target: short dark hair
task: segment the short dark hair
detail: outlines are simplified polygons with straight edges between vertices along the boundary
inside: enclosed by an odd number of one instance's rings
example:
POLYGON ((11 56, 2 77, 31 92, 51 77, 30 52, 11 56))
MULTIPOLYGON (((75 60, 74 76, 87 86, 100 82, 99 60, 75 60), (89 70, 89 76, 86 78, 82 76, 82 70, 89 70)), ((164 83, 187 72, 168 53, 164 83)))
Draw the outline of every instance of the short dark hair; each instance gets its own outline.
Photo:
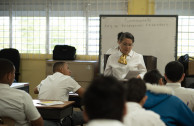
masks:
POLYGON ((149 71, 144 75, 143 80, 146 82, 152 84, 158 84, 161 77, 162 79, 163 77, 161 74, 157 69, 154 69, 149 71))
POLYGON ((121 84, 116 78, 112 77, 109 76, 109 77, 100 76, 92 81, 90 85, 86 91, 83 98, 83 103, 85 106, 85 110, 88 116, 89 120, 98 119, 112 119, 122 121, 124 109, 125 99, 125 92, 124 88, 121 84))
POLYGON ((131 39, 134 44, 135 39, 134 41, 134 37, 131 33, 127 32, 123 32, 125 33, 122 33, 119 39, 120 42, 124 40, 126 38, 131 39))
POLYGON ((117 36, 117 40, 119 41, 119 39, 123 33, 124 32, 119 32, 117 36))
POLYGON ((165 74, 168 79, 173 82, 176 82, 180 80, 184 72, 184 67, 180 62, 176 61, 172 61, 168 63, 165 68, 165 74))
POLYGON ((142 100, 146 93, 146 87, 145 82, 141 79, 135 78, 130 79, 126 84, 127 96, 127 98, 126 96, 127 101, 136 102, 138 103, 142 100))
POLYGON ((0 79, 1 81, 6 74, 14 71, 14 65, 10 60, 2 58, 0 58, 0 79))
POLYGON ((66 62, 56 62, 53 66, 53 73, 57 72, 57 70, 58 72, 60 68, 63 67, 64 64, 66 64, 66 62))

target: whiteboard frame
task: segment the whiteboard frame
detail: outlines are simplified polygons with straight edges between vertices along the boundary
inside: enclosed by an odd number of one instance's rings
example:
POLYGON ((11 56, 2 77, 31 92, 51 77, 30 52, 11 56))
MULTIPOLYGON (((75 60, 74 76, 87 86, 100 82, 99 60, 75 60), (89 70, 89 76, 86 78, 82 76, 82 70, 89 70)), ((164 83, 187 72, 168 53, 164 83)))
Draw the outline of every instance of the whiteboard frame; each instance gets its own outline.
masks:
MULTIPOLYGON (((101 21, 103 17, 130 17, 128 18, 137 17, 164 17, 175 18, 176 20, 176 29, 175 33, 176 31, 175 39, 175 43, 174 41, 175 45, 174 50, 175 50, 174 55, 175 60, 177 60, 177 45, 178 29, 178 15, 100 15, 100 28, 99 33, 100 37, 99 46, 99 70, 100 74, 103 74, 103 71, 101 71, 102 67, 101 69, 102 65, 101 61, 102 49, 101 51, 102 45, 102 38, 101 34, 102 28, 102 24, 101 24, 102 22, 101 21)), ((116 37, 115 40, 116 42, 116 37)))

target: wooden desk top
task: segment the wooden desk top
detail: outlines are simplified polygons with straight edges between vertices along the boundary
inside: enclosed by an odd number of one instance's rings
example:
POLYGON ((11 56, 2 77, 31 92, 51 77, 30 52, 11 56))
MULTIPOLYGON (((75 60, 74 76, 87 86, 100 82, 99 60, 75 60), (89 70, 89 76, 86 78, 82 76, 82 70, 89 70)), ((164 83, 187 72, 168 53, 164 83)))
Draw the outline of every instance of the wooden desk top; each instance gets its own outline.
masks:
POLYGON ((64 104, 52 105, 49 106, 40 104, 42 100, 42 102, 48 101, 52 101, 50 100, 43 100, 33 99, 33 104, 34 104, 36 108, 52 109, 63 109, 74 104, 76 102, 74 101, 64 101, 64 104))

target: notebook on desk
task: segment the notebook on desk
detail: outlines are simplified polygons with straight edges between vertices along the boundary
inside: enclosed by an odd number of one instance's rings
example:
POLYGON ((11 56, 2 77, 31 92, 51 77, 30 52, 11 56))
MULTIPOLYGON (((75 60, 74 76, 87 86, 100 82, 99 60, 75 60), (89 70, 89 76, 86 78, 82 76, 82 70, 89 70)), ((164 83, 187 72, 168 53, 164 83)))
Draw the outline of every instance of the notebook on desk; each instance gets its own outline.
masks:
POLYGON ((127 79, 128 80, 134 77, 136 78, 140 73, 140 71, 129 71, 124 79, 127 79))
POLYGON ((55 101, 47 100, 45 101, 41 101, 37 103, 37 104, 49 106, 53 105, 57 105, 64 104, 64 102, 60 101, 55 101))

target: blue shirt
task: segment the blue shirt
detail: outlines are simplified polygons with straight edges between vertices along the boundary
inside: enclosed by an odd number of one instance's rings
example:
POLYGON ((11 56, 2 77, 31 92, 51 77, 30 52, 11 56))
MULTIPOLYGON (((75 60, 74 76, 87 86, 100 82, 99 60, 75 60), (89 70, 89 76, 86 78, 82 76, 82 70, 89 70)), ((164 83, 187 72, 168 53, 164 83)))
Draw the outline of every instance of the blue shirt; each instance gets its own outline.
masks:
POLYGON ((151 110, 159 114, 161 118, 165 123, 168 126, 175 126, 179 125, 184 126, 193 126, 194 124, 194 113, 181 101, 178 97, 166 94, 159 93, 159 94, 154 93, 149 91, 147 91, 146 96, 147 94, 148 98, 145 104, 144 103, 144 108, 148 110, 151 110))

